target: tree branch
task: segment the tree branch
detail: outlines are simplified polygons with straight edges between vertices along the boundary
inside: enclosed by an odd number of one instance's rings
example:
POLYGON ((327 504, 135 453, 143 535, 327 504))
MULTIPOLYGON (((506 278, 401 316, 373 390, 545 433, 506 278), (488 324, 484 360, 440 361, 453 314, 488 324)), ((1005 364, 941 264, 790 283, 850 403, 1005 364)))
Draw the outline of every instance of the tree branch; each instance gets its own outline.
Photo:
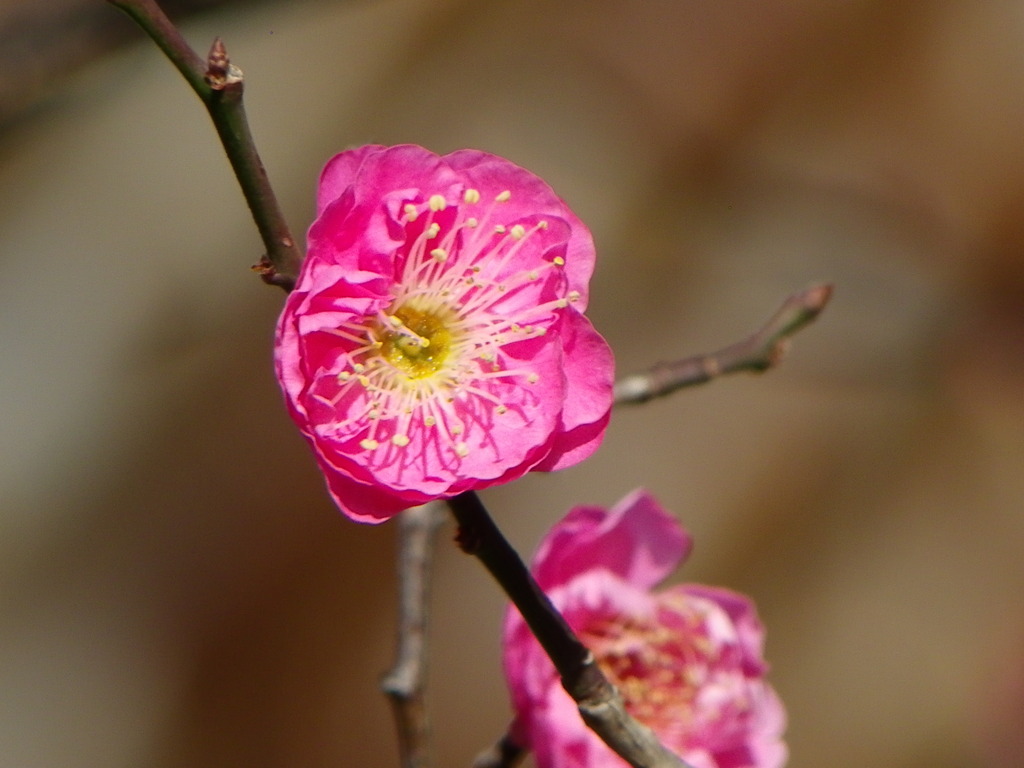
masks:
POLYGON ((658 363, 646 372, 625 377, 616 382, 614 399, 617 405, 643 403, 656 397, 664 396, 684 387, 703 383, 723 375, 742 371, 763 372, 777 365, 783 359, 791 337, 814 320, 830 300, 833 288, 829 283, 812 286, 789 297, 763 327, 745 339, 710 354, 688 357, 677 361, 658 363))
POLYGON ((154 0, 107 0, 127 14, 150 36, 179 71, 206 106, 243 192, 266 249, 266 255, 255 269, 267 283, 279 286, 289 292, 293 287, 303 258, 281 211, 254 143, 248 124, 243 103, 243 77, 241 71, 231 65, 221 39, 216 38, 205 63, 192 49, 154 0))
POLYGON ((514 768, 527 754, 526 750, 514 741, 510 734, 506 734, 494 744, 483 751, 474 759, 471 768, 514 768))
POLYGON ((443 506, 439 501, 405 510, 399 518, 399 554, 398 558, 399 592, 398 646, 394 665, 380 683, 391 702, 397 730, 401 764, 403 768, 427 768, 430 762, 428 733, 429 725, 423 694, 428 652, 427 640, 429 592, 434 536, 443 519, 443 506))
POLYGON ((497 581, 518 609, 523 618, 557 669, 564 687, 576 703, 583 720, 608 746, 635 768, 691 768, 661 744, 652 731, 632 718, 626 711, 620 694, 602 673, 594 658, 540 588, 519 556, 500 532, 477 495, 470 490, 447 501, 459 525, 457 541, 464 551, 477 557, 497 581))

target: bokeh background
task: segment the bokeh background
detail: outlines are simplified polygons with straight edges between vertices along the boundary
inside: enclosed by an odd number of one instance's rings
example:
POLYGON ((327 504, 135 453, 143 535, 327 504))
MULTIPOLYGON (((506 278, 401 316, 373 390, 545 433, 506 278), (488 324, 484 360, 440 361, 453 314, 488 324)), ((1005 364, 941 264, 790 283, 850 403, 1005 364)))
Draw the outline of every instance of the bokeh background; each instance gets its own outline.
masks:
MULTIPOLYGON (((468 146, 500 153, 546 177, 593 229, 600 254, 589 313, 616 350, 621 373, 727 344, 756 327, 788 293, 820 279, 837 284, 833 305, 797 340, 785 365, 765 376, 734 377, 615 415, 603 449, 584 466, 531 478, 485 494, 496 518, 524 554, 571 504, 610 504, 639 484, 651 489, 695 535, 696 551, 678 579, 726 585, 754 596, 766 621, 772 678, 788 707, 791 767, 1022 768, 1024 755, 1024 4, 1007 0, 818 3, 806 0, 480 1, 382 0, 374 2, 181 3, 185 32, 202 53, 217 34, 246 75, 249 115, 268 170, 297 232, 310 220, 316 175, 328 156, 352 144, 416 142, 441 152, 468 146)), ((284 413, 269 365, 272 327, 283 296, 247 272, 262 248, 202 107, 173 69, 115 10, 96 0, 0 4, 0 353, 0 768, 396 766, 390 712, 376 685, 394 650, 394 525, 363 527, 341 518, 328 503, 310 455, 284 413)), ((450 545, 451 526, 442 531, 435 575, 430 683, 437 766, 460 766, 504 731, 509 711, 498 661, 502 597, 478 564, 450 545)))

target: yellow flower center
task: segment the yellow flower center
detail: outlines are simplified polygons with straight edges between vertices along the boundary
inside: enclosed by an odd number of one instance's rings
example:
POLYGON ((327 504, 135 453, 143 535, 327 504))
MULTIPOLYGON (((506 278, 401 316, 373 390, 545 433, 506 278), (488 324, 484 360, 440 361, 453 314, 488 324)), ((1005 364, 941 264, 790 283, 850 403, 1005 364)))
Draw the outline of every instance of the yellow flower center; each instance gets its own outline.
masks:
POLYGON ((426 311, 404 304, 389 316, 390 325, 380 329, 378 336, 381 342, 380 353, 386 360, 410 379, 419 379, 433 375, 442 368, 452 347, 452 334, 448 327, 446 312, 426 311))

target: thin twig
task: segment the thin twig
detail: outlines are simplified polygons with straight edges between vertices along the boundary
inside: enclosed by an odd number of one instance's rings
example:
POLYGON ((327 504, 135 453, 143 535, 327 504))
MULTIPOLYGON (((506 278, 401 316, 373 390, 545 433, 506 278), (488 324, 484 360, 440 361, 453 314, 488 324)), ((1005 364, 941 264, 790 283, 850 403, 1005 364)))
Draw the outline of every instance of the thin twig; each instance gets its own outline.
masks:
POLYGON ((401 764, 403 768, 427 768, 430 762, 428 731, 429 724, 424 699, 424 682, 427 660, 427 638, 429 591, 434 536, 444 517, 444 507, 439 501, 406 510, 399 518, 399 553, 398 558, 399 596, 398 644, 394 666, 381 681, 381 687, 390 699, 397 729, 401 764))
POLYGON ((472 764, 471 768, 514 768, 526 756, 527 751, 513 740, 510 734, 506 734, 495 743, 477 755, 472 764))
POLYGON ((677 361, 656 364, 649 371, 625 377, 615 384, 615 401, 617 405, 643 403, 653 398, 666 395, 684 387, 706 382, 719 376, 742 371, 763 372, 775 366, 782 360, 791 337, 815 319, 829 301, 833 288, 828 284, 818 284, 791 295, 765 324, 762 328, 745 339, 713 353, 685 358, 677 361))
POLYGON ((231 65, 221 39, 216 38, 205 63, 194 51, 154 0, 107 0, 127 14, 150 36, 179 71, 206 106, 243 192, 266 249, 266 255, 255 269, 266 282, 290 291, 294 286, 302 260, 302 256, 281 211, 254 143, 248 124, 242 99, 244 83, 241 71, 231 65))
POLYGON ((477 557, 497 581, 515 605, 558 671, 564 688, 574 700, 584 721, 608 746, 635 768, 691 768, 661 744, 650 729, 636 721, 626 712, 621 695, 602 673, 594 658, 540 588, 519 556, 504 537, 475 493, 466 492, 447 501, 459 525, 457 541, 464 551, 477 557))

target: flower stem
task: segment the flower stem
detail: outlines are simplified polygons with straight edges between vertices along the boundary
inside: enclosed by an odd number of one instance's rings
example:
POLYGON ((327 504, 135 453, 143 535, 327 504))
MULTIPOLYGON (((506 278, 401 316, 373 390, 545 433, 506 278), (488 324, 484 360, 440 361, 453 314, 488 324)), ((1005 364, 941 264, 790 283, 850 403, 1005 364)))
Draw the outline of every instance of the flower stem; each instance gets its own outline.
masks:
POLYGON ((475 492, 469 491, 447 501, 459 525, 456 541, 464 551, 477 557, 497 581, 516 607, 558 671, 564 688, 575 701, 586 724, 613 750, 635 768, 691 768, 661 744, 652 731, 632 718, 626 711, 620 694, 602 673, 593 656, 578 638, 539 586, 520 557, 499 530, 475 492))
POLYGON ((295 284, 302 258, 275 196, 251 135, 242 99, 243 79, 240 70, 231 66, 222 42, 215 39, 206 63, 198 56, 154 0, 107 0, 127 14, 149 35, 179 71, 206 106, 243 192, 266 249, 266 255, 255 269, 266 282, 290 291, 295 284))

